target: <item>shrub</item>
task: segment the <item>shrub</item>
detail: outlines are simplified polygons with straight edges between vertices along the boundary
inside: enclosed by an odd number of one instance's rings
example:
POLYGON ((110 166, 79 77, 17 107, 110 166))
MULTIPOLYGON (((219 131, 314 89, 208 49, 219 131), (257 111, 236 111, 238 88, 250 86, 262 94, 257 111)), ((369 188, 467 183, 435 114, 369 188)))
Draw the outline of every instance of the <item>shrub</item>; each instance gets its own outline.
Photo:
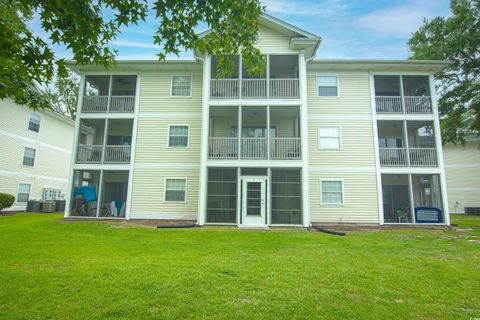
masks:
POLYGON ((4 193, 0 193, 0 211, 1 211, 5 208, 11 207, 13 205, 15 201, 15 197, 13 195, 4 193))

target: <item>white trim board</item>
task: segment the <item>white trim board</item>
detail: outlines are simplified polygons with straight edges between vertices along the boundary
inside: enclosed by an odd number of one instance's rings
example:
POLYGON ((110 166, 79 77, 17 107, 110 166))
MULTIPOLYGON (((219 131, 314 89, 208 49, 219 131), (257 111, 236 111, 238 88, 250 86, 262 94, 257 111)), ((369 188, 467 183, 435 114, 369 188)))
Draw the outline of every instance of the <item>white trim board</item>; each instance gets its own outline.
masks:
POLYGON ((40 175, 36 174, 19 172, 4 170, 0 170, 0 175, 12 177, 26 178, 35 179, 51 180, 61 182, 66 182, 69 180, 68 179, 56 177, 40 175))
POLYGON ((71 150, 59 147, 39 141, 39 140, 32 139, 13 133, 3 130, 0 129, 0 135, 3 135, 8 137, 25 141, 27 143, 33 144, 37 146, 44 147, 46 147, 59 151, 69 154, 71 153, 71 150))

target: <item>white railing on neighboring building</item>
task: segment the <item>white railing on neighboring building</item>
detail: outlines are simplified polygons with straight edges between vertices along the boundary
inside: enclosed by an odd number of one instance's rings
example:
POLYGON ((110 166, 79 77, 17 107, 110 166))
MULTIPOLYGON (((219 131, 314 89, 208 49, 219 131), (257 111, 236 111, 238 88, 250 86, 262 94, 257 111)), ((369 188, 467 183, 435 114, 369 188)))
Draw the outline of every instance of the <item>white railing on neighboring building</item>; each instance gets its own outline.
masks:
POLYGON ((376 109, 377 113, 403 113, 402 100, 401 96, 377 96, 376 98, 375 96, 376 104, 376 109))
POLYGON ((85 113, 102 113, 107 112, 108 106, 108 96, 86 96, 86 94, 83 98, 82 110, 81 111, 85 113))
POLYGON ((407 166, 408 162, 407 161, 407 157, 406 148, 385 148, 381 147, 379 152, 380 158, 380 162, 382 166, 407 166))
POLYGON ((270 144, 270 158, 273 159, 296 160, 301 159, 301 138, 272 138, 270 144))
POLYGON ((135 96, 111 96, 109 112, 121 113, 130 113, 134 111, 135 101, 135 96))
POLYGON ((409 148, 409 153, 410 165, 413 166, 418 166, 422 167, 422 166, 426 167, 437 166, 437 156, 436 149, 434 148, 409 148))
POLYGON ((239 98, 239 79, 211 79, 210 84, 210 97, 217 99, 232 99, 239 98))
POLYGON ((79 145, 77 149, 76 163, 89 164, 94 164, 101 163, 102 161, 102 154, 103 146, 101 145, 79 145))
POLYGON ((268 159, 268 155, 271 160, 297 160, 301 159, 301 138, 270 138, 270 156, 267 150, 267 138, 244 138, 240 139, 240 157, 238 157, 238 138, 224 137, 209 137, 209 149, 208 158, 213 159, 268 159))
POLYGON ((269 98, 300 98, 299 79, 270 79, 270 83, 269 88, 270 86, 269 98))
POLYGON ((130 163, 131 146, 127 145, 106 145, 105 148, 104 163, 130 163))
POLYGON ((263 99, 267 98, 267 80, 265 79, 242 79, 242 98, 252 98, 263 99))
POLYGON ((101 164, 103 158, 103 163, 130 163, 131 146, 125 145, 105 145, 105 149, 103 145, 79 145, 77 149, 76 163, 87 164, 101 164), (103 156, 103 152, 105 153, 103 156))
POLYGON ((429 96, 406 96, 404 97, 405 103, 405 109, 406 113, 432 113, 431 97, 429 96))
POLYGON ((220 137, 209 137, 209 158, 216 159, 228 159, 237 158, 238 150, 238 138, 220 137))

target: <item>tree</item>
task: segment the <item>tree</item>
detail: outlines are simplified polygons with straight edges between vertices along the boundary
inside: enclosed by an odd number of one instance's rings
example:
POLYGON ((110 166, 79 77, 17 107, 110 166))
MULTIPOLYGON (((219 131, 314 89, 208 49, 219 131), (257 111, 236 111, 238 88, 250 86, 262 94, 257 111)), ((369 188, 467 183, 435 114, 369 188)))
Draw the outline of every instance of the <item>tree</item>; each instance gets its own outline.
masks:
POLYGON ((425 20, 422 26, 411 37, 408 42, 411 53, 411 59, 451 60, 452 64, 444 70, 436 74, 437 88, 440 94, 439 99, 439 109, 441 116, 441 127, 444 142, 463 143, 465 135, 473 133, 480 133, 480 0, 451 0, 450 7, 453 15, 447 18, 437 17, 430 21, 425 20))
POLYGON ((78 93, 79 89, 80 79, 76 74, 72 72, 68 72, 66 76, 58 76, 55 82, 55 89, 48 89, 46 93, 50 103, 53 110, 66 116, 74 120, 76 115, 76 110, 78 98, 78 93))
POLYGON ((70 49, 77 64, 94 64, 108 68, 114 65, 117 52, 108 47, 109 43, 116 38, 122 28, 145 20, 152 9, 160 23, 154 37, 154 43, 159 45, 159 59, 164 59, 167 54, 178 54, 182 48, 189 50, 195 48, 202 54, 221 55, 220 66, 227 71, 233 67, 231 56, 239 53, 243 55, 247 66, 253 73, 260 73, 264 66, 262 54, 253 45, 258 33, 258 17, 264 10, 259 0, 155 0, 149 9, 149 0, 61 0, 0 0, 0 99, 10 98, 33 109, 49 108, 49 98, 32 88, 49 84, 57 73, 62 77, 67 77, 66 61, 55 57, 51 44, 63 44, 70 49), (51 45, 28 29, 28 24, 34 14, 38 15, 43 29, 48 35, 51 45), (203 37, 199 37, 194 30, 204 22, 211 30, 203 37), (104 18, 111 14, 111 19, 104 18))

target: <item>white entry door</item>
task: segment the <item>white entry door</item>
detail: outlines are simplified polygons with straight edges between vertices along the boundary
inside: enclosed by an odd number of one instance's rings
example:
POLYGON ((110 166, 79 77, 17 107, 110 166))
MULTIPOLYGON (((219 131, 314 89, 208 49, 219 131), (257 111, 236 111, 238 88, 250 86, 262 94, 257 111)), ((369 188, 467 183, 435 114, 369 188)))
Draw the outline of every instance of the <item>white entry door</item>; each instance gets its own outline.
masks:
POLYGON ((266 182, 267 178, 262 176, 242 176, 242 225, 256 227, 265 226, 266 208, 266 182))

